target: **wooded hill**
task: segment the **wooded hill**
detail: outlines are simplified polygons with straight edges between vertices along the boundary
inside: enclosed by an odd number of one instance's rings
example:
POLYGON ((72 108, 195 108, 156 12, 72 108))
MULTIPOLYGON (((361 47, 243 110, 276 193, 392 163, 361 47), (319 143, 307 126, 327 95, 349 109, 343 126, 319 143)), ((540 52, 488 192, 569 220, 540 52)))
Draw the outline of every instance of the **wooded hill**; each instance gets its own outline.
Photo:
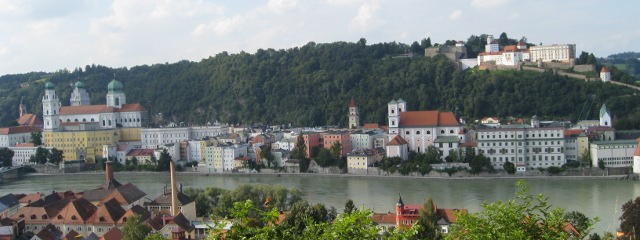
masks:
POLYGON ((73 83, 79 79, 84 82, 94 104, 104 104, 108 83, 114 76, 124 84, 128 102, 139 102, 153 114, 163 112, 165 121, 184 122, 190 124, 202 124, 215 121, 237 123, 291 124, 295 126, 346 125, 349 100, 354 97, 360 109, 361 121, 386 124, 386 105, 390 100, 401 98, 407 101, 409 110, 427 110, 436 109, 455 112, 459 116, 473 119, 488 116, 504 117, 509 116, 528 118, 535 114, 544 119, 580 120, 598 118, 598 110, 605 101, 616 118, 615 127, 622 129, 640 129, 640 100, 632 90, 611 84, 571 79, 548 72, 542 73, 522 71, 490 71, 470 70, 459 72, 444 56, 424 57, 420 51, 414 58, 400 56, 417 47, 393 42, 369 45, 362 39, 358 42, 339 42, 324 44, 309 43, 303 46, 284 50, 262 49, 253 54, 243 52, 236 54, 221 53, 198 62, 182 61, 176 63, 113 69, 105 66, 93 65, 71 71, 61 70, 53 73, 35 72, 0 77, 0 123, 6 126, 18 117, 18 105, 22 97, 29 111, 41 115, 41 98, 44 92, 44 83, 48 80, 54 83, 63 105, 68 105, 73 83))

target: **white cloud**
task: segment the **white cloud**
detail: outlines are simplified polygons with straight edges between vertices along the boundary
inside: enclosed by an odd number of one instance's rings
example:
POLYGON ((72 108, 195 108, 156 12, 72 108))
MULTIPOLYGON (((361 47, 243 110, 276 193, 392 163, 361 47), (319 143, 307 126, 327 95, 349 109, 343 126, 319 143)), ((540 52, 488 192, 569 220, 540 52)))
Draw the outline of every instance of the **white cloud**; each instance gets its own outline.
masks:
POLYGON ((268 9, 277 13, 282 13, 288 10, 294 9, 297 5, 298 4, 297 0, 269 0, 268 4, 267 2, 267 7, 268 9))
POLYGON ((0 55, 3 55, 7 52, 7 48, 3 47, 0 47, 0 55))
POLYGON ((493 7, 505 5, 509 3, 511 1, 509 0, 472 0, 471 5, 475 7, 483 8, 488 7, 493 7))
POLYGON ((375 23, 375 13, 379 10, 380 6, 377 1, 370 1, 372 2, 367 2, 361 5, 359 9, 358 8, 358 13, 351 21, 350 29, 353 31, 368 32, 374 27, 375 23))
POLYGON ((462 11, 460 10, 456 10, 454 11, 449 15, 449 19, 454 20, 456 20, 460 18, 462 14, 462 11))

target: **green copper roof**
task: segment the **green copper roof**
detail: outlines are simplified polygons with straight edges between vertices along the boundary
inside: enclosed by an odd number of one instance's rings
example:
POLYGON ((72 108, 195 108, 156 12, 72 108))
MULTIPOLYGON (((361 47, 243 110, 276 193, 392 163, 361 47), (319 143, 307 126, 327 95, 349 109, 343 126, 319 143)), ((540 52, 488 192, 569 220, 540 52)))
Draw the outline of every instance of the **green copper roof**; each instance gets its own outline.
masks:
POLYGON ((602 117, 606 114, 609 114, 609 111, 605 103, 604 102, 600 110, 600 117, 602 117))
POLYGON ((79 81, 78 80, 75 84, 75 87, 78 88, 85 88, 85 86, 83 82, 79 81))
POLYGON ((123 84, 120 82, 114 79, 108 84, 108 92, 118 92, 123 90, 123 84))
POLYGON ((51 90, 55 89, 55 85, 52 83, 48 81, 45 85, 45 89, 50 90, 51 90))

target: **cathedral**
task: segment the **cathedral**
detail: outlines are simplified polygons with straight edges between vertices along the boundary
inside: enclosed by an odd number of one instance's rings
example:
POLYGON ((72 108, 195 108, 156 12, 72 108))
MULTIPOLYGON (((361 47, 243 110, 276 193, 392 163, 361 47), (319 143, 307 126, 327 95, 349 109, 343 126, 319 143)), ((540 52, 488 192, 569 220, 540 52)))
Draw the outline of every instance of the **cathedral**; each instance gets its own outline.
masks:
POLYGON ((62 106, 58 97, 55 91, 55 85, 49 81, 45 85, 45 93, 42 99, 43 111, 44 131, 57 131, 61 130, 61 126, 83 123, 97 123, 100 129, 127 128, 141 128, 146 119, 147 112, 140 103, 127 104, 125 94, 123 90, 123 84, 114 79, 107 85, 108 91, 106 98, 106 104, 96 105, 90 105, 89 95, 85 88, 84 83, 80 81, 76 82, 70 100, 71 106, 62 106))

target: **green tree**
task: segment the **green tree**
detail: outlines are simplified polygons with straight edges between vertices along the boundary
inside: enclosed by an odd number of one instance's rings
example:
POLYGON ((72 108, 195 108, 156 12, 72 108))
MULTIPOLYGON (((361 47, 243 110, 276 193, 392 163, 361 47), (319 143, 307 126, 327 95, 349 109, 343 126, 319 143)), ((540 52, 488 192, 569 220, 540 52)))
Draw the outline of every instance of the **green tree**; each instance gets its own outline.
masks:
POLYGON ((349 199, 345 204, 345 206, 343 212, 346 214, 350 214, 355 210, 357 209, 354 204, 353 200, 349 199))
POLYGON ((131 158, 131 163, 133 166, 137 166, 139 163, 139 161, 137 157, 135 156, 131 158))
POLYGON ((6 147, 2 147, 4 148, 0 148, 0 161, 4 167, 12 166, 12 164, 14 153, 12 150, 6 147))
POLYGON ((33 131, 35 132, 31 132, 31 143, 35 144, 34 145, 34 146, 38 146, 42 145, 42 133, 39 131, 33 131))
POLYGON ((159 232, 154 232, 156 233, 151 234, 144 238, 144 240, 170 240, 166 238, 159 232))
MULTIPOLYGON (((482 203, 482 212, 465 214, 457 213, 457 223, 452 225, 450 233, 446 237, 449 239, 568 239, 571 235, 563 229, 569 220, 565 217, 564 210, 559 208, 552 209, 548 203, 546 198, 541 194, 535 197, 528 194, 528 187, 522 180, 518 180, 517 185, 520 189, 516 194, 516 199, 491 203, 482 203)), ((589 227, 595 223, 596 222, 590 222, 589 227)))
POLYGON ((139 215, 135 214, 136 215, 131 216, 123 226, 122 231, 124 240, 137 240, 144 239, 151 232, 151 228, 145 223, 143 221, 139 215))
POLYGON ((163 149, 163 150, 160 155, 160 157, 158 161, 157 170, 160 171, 169 171, 170 167, 170 163, 172 160, 170 155, 166 149, 163 149))
POLYGON ((579 231, 582 236, 587 236, 591 230, 592 225, 599 220, 597 217, 593 220, 592 220, 586 216, 582 213, 577 211, 570 211, 572 212, 567 212, 564 217, 579 231))
POLYGON ((339 141, 335 141, 330 147, 332 160, 333 160, 336 162, 339 160, 342 155, 342 145, 339 141))
POLYGON ((434 239, 432 240, 442 239, 443 237, 437 224, 438 218, 435 204, 430 196, 425 202, 419 212, 419 217, 415 225, 417 231, 415 237, 419 239, 434 239))
POLYGON ((605 162, 602 160, 598 160, 598 167, 603 170, 606 168, 605 162))
POLYGON ((425 39, 423 38, 421 41, 420 47, 421 45, 422 49, 424 49, 428 48, 432 46, 430 37, 425 39))
POLYGON ((333 163, 332 159, 331 152, 330 150, 325 148, 321 148, 316 159, 317 164, 321 166, 322 167, 327 167, 332 165, 333 163))
POLYGON ((590 151, 587 149, 585 149, 580 156, 580 163, 585 166, 591 166, 591 160, 590 151))
POLYGON ((37 147, 36 151, 33 158, 30 158, 30 162, 33 162, 39 164, 44 164, 48 161, 47 160, 49 154, 49 150, 46 149, 41 147, 37 147))
POLYGON ((516 172, 516 168, 514 163, 507 161, 503 164, 503 169, 509 174, 514 174, 516 172))
POLYGON ((640 237, 640 197, 636 197, 635 199, 630 200, 622 205, 622 216, 619 218, 621 222, 620 227, 625 234, 625 236, 629 236, 629 239, 636 239, 640 237))
POLYGON ((62 162, 64 157, 63 155, 63 151, 56 148, 52 148, 47 156, 48 158, 50 163, 54 164, 58 164, 62 162))
POLYGON ((274 162, 275 161, 275 157, 272 153, 272 150, 271 145, 267 145, 269 146, 265 146, 263 150, 260 152, 261 158, 267 162, 267 167, 270 168, 271 168, 271 166, 274 162))

